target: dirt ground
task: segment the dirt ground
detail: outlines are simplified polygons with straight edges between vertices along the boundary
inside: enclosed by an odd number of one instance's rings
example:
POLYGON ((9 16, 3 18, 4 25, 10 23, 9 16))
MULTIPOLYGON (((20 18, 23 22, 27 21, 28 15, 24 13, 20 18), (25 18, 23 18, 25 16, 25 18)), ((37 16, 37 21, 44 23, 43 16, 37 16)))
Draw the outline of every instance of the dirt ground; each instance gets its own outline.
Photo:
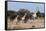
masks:
POLYGON ((27 23, 21 23, 21 22, 16 25, 16 22, 15 21, 11 22, 8 21, 8 25, 7 29, 26 29, 37 28, 44 28, 45 27, 44 24, 44 18, 40 18, 36 19, 27 21, 27 23))

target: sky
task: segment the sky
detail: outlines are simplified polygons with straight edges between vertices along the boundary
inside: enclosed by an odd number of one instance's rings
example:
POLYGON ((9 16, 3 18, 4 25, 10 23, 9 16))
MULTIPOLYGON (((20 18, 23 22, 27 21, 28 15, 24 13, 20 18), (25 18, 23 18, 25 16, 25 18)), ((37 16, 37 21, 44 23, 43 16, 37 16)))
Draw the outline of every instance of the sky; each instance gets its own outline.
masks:
POLYGON ((31 12, 37 12, 39 9, 40 12, 44 12, 44 4, 34 3, 29 3, 17 2, 8 2, 8 10, 18 11, 20 9, 27 9, 31 12))

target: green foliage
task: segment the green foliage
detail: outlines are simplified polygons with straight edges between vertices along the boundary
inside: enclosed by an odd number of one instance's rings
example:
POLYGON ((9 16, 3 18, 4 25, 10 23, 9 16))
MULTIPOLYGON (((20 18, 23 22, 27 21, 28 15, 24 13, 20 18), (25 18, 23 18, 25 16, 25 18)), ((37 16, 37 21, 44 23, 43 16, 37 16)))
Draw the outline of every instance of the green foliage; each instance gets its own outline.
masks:
POLYGON ((37 11, 36 15, 38 16, 36 17, 40 17, 40 11, 37 11))
POLYGON ((13 11, 7 11, 7 16, 10 17, 18 14, 16 13, 18 12, 13 11))

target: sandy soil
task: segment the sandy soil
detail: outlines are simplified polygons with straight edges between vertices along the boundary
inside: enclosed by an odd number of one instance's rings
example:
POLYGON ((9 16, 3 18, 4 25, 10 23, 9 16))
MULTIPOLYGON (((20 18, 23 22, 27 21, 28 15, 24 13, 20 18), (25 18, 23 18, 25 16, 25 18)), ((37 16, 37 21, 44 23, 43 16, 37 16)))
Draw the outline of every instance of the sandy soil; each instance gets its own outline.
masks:
POLYGON ((8 21, 8 27, 6 28, 11 29, 24 29, 35 28, 44 28, 44 18, 37 18, 39 19, 30 20, 26 23, 18 23, 17 26, 15 21, 11 22, 8 21), (32 21, 32 22, 31 23, 31 21, 32 21))

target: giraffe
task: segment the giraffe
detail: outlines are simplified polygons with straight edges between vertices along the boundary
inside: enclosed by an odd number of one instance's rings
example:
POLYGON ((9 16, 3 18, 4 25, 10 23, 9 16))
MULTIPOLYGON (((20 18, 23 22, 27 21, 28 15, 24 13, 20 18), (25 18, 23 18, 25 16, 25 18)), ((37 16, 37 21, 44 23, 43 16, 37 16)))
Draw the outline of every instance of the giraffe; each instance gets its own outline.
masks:
POLYGON ((36 11, 33 15, 33 21, 35 21, 36 16, 37 18, 36 11))
POLYGON ((27 14, 25 12, 25 14, 22 18, 22 20, 24 20, 27 14))
POLYGON ((25 14, 22 18, 22 23, 24 23, 24 20, 27 14, 25 12, 25 14))
POLYGON ((17 16, 14 20, 14 21, 17 25, 18 22, 18 19, 16 19, 20 16, 18 14, 17 16))

